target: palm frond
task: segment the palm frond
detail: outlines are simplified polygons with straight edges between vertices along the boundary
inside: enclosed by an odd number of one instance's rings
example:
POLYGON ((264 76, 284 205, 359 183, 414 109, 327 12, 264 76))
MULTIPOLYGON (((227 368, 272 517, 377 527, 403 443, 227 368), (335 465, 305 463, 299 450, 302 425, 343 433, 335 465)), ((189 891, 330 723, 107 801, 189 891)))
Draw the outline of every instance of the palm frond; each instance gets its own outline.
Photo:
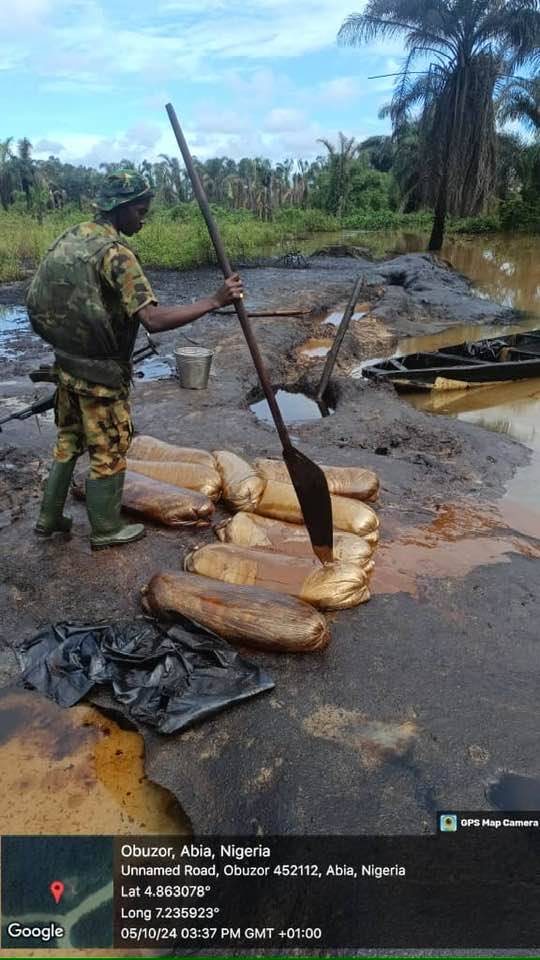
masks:
POLYGON ((498 50, 506 52, 512 68, 517 68, 528 61, 540 62, 540 12, 537 5, 532 10, 525 1, 525 5, 519 5, 508 2, 487 15, 479 24, 475 34, 475 49, 480 49, 492 42, 498 50))
MULTIPOLYGON (((405 31, 417 31, 422 29, 422 25, 413 21, 387 19, 367 13, 362 14, 351 14, 344 22, 338 32, 337 38, 339 44, 347 46, 359 46, 365 43, 369 43, 379 38, 386 39, 392 39, 405 31)), ((432 32, 424 31, 425 40, 454 53, 455 49, 451 41, 432 32)))
POLYGON ((540 131, 540 76, 527 79, 523 79, 506 84, 496 104, 498 118, 502 123, 517 120, 522 122, 533 131, 540 131))
POLYGON ((336 152, 334 146, 328 139, 324 138, 318 138, 317 141, 321 143, 325 146, 328 151, 330 155, 334 155, 336 152))

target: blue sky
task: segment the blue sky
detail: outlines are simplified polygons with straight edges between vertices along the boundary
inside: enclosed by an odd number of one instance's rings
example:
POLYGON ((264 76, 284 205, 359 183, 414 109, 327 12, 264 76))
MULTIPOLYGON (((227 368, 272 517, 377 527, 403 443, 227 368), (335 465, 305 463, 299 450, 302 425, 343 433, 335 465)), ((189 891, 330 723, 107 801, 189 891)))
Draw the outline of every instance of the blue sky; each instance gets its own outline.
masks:
POLYGON ((159 153, 177 153, 163 105, 172 100, 193 153, 203 159, 213 156, 268 156, 274 161, 290 157, 311 158, 324 151, 317 138, 336 139, 339 130, 360 139, 390 130, 388 121, 377 119, 378 108, 389 99, 392 80, 368 80, 369 76, 398 70, 403 50, 399 41, 354 49, 337 47, 336 34, 346 15, 362 10, 363 0, 139 0, 6 0, 0 6, 0 91, 2 106, 0 138, 29 136, 37 159, 53 153, 66 161, 97 165, 103 161, 154 159, 159 153))

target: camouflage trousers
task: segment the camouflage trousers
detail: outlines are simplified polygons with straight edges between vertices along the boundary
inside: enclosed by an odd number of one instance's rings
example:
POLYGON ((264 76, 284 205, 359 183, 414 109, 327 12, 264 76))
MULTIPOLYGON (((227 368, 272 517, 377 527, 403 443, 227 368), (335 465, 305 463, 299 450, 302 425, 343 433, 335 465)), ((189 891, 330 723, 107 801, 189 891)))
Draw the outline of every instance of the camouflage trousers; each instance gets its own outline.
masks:
POLYGON ((133 437, 133 428, 129 401, 125 399, 94 397, 78 393, 60 385, 57 390, 55 402, 55 422, 58 429, 58 434, 54 452, 54 459, 63 463, 81 455, 88 449, 90 459, 90 478, 107 477, 126 470, 126 455, 133 437))

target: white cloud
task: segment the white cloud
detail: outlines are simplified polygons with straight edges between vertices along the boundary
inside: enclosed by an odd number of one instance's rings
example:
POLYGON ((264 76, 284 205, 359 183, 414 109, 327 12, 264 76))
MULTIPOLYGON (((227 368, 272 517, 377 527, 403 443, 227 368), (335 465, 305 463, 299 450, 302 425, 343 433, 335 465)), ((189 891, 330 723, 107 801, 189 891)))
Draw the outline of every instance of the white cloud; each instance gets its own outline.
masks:
POLYGON ((56 155, 65 150, 63 143, 55 140, 51 140, 44 138, 35 143, 33 149, 34 154, 56 155))
POLYGON ((318 94, 320 102, 337 105, 346 103, 359 97, 365 88, 364 82, 359 77, 351 76, 338 77, 320 84, 318 94))
POLYGON ((273 143, 272 158, 280 160, 288 156, 294 158, 313 159, 323 151, 318 139, 326 135, 320 123, 312 122, 293 131, 285 131, 278 136, 273 143))
MULTIPOLYGON (((351 9, 362 9, 365 0, 249 0, 164 0, 153 5, 137 0, 112 4, 99 0, 17 0, 22 9, 17 28, 0 55, 0 70, 24 66, 25 74, 39 84, 39 92, 63 94, 100 94, 103 105, 103 129, 97 122, 84 126, 82 116, 61 129, 58 123, 45 127, 38 121, 29 132, 37 141, 63 144, 62 159, 95 164, 123 159, 155 159, 160 152, 177 155, 177 148, 164 115, 164 103, 173 100, 192 151, 202 158, 227 154, 235 158, 258 154, 279 161, 287 156, 311 158, 322 152, 316 138, 329 135, 324 116, 330 114, 331 124, 353 134, 351 107, 357 98, 387 91, 364 79, 374 61, 370 47, 359 53, 337 47, 336 33, 351 9), (310 83, 292 79, 284 59, 324 51, 329 67, 310 83), (124 114, 132 125, 110 135, 124 114)), ((391 72, 386 65, 379 68, 380 59, 372 73, 391 72)), ((386 50, 386 61, 394 54, 391 47, 386 50)))
MULTIPOLYGON (((217 156, 228 156, 237 160, 247 156, 264 156, 275 162, 289 157, 311 159, 323 151, 317 139, 327 133, 317 122, 307 120, 296 128, 263 129, 254 123, 247 124, 244 130, 237 132, 221 129, 205 130, 196 120, 184 126, 184 132, 192 153, 203 160, 217 156)), ((145 158, 151 161, 157 160, 160 154, 178 156, 178 147, 169 125, 145 125, 151 128, 146 131, 143 123, 109 137, 94 133, 62 133, 53 130, 36 144, 36 152, 58 153, 52 146, 59 145, 62 151, 62 161, 97 167, 102 163, 117 162, 125 158, 139 164, 145 158)))
POLYGON ((243 111, 226 108, 222 109, 212 104, 204 103, 196 107, 194 113, 196 117, 197 128, 202 131, 209 133, 238 134, 250 129, 253 123, 252 117, 243 111))
POLYGON ((18 0, 14 3, 5 3, 0 5, 0 26, 4 35, 7 34, 16 33, 21 30, 33 29, 41 23, 45 17, 54 13, 61 5, 62 0, 18 0))
MULTIPOLYGON (((234 0, 229 4, 203 0, 199 3, 168 3, 158 8, 149 27, 146 7, 134 2, 128 19, 121 7, 105 4, 104 0, 76 0, 67 7, 68 0, 19 0, 20 13, 6 19, 13 35, 17 36, 34 69, 43 77, 63 79, 83 83, 105 83, 109 78, 141 73, 155 80, 186 76, 192 78, 196 69, 198 76, 205 71, 212 80, 222 71, 215 61, 237 60, 246 63, 262 58, 293 57, 335 46, 337 30, 350 10, 351 0, 299 0, 293 5, 287 0, 248 0, 244 3, 234 0), (41 29, 27 29, 28 24, 41 29)), ((273 81, 272 71, 260 71, 254 78, 259 91, 273 81)))
POLYGON ((269 131, 284 132, 295 131, 306 126, 306 118, 304 112, 293 108, 274 108, 267 114, 262 123, 263 129, 269 131))
POLYGON ((129 129, 124 136, 123 141, 126 147, 132 148, 153 149, 161 137, 161 129, 155 124, 144 122, 140 122, 129 129))
POLYGON ((260 67, 262 68, 227 71, 222 78, 222 83, 241 103, 250 104, 255 104, 260 107, 276 99, 289 99, 295 94, 295 87, 289 77, 268 67, 260 67))

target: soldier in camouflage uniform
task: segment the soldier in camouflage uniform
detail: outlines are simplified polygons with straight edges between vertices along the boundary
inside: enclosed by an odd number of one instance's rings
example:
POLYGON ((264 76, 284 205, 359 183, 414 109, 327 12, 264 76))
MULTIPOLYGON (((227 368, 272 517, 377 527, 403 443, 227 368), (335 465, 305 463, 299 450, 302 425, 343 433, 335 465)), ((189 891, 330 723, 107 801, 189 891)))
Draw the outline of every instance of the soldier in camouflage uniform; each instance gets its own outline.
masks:
POLYGON ((33 329, 54 348, 57 386, 55 417, 58 433, 51 472, 46 484, 36 532, 43 536, 71 530, 71 518, 62 514, 76 460, 87 449, 90 457, 90 470, 86 485, 86 504, 91 527, 91 547, 95 549, 133 542, 144 535, 143 524, 123 525, 120 516, 127 453, 133 434, 129 400, 132 373, 131 358, 140 323, 151 333, 175 329, 243 296, 242 282, 235 274, 213 295, 186 306, 160 307, 138 260, 121 235, 131 236, 141 229, 153 195, 145 179, 134 170, 118 170, 106 176, 97 202, 98 212, 94 221, 72 226, 50 246, 34 277, 26 300, 33 329))

